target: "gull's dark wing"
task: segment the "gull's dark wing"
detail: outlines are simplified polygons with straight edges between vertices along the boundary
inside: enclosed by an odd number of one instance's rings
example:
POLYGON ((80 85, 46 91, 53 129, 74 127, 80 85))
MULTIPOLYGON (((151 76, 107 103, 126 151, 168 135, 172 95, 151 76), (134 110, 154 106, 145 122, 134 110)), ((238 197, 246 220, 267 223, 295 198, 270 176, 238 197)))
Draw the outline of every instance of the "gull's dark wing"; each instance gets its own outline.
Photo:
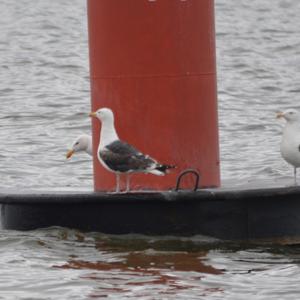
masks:
POLYGON ((118 140, 108 145, 102 150, 100 152, 100 156, 104 163, 111 169, 118 172, 128 172, 133 171, 137 172, 141 171, 146 170, 155 164, 157 162, 150 157, 143 154, 135 148, 129 144, 125 142, 118 140))

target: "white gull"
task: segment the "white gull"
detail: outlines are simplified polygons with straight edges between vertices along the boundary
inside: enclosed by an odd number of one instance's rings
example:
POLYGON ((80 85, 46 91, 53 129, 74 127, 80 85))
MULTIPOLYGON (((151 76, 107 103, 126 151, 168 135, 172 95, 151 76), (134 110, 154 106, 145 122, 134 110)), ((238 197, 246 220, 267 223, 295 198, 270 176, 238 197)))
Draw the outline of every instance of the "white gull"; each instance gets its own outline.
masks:
POLYGON ((285 110, 287 111, 277 113, 277 118, 282 118, 286 120, 286 124, 283 130, 282 141, 281 139, 280 149, 282 157, 290 164, 294 167, 294 178, 295 186, 297 183, 297 170, 300 166, 300 114, 297 110, 291 109, 285 110))
POLYGON ((90 155, 92 155, 92 140, 91 136, 83 134, 85 135, 82 135, 78 136, 72 145, 71 149, 67 152, 66 157, 69 158, 75 153, 80 152, 85 152, 90 155))
POLYGON ((100 137, 100 142, 98 147, 97 156, 99 161, 105 169, 116 174, 116 192, 120 192, 120 174, 126 174, 126 192, 130 191, 130 174, 135 173, 149 173, 160 176, 167 174, 168 169, 175 168, 175 166, 161 164, 149 156, 145 155, 129 144, 119 139, 119 138, 114 125, 114 115, 111 109, 107 108, 102 108, 94 112, 90 113, 90 116, 98 119, 102 122, 100 137))

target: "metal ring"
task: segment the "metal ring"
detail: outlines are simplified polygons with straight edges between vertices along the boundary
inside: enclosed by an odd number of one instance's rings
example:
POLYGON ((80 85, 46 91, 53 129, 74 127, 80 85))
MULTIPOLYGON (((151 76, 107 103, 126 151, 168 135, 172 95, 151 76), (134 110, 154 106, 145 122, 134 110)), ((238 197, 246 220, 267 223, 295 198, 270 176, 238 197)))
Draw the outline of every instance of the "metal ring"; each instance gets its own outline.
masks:
POLYGON ((193 191, 197 191, 199 184, 200 179, 200 175, 198 171, 194 169, 186 169, 179 174, 177 178, 175 191, 179 191, 180 187, 180 185, 182 177, 186 175, 187 174, 192 174, 196 177, 195 184, 193 191))

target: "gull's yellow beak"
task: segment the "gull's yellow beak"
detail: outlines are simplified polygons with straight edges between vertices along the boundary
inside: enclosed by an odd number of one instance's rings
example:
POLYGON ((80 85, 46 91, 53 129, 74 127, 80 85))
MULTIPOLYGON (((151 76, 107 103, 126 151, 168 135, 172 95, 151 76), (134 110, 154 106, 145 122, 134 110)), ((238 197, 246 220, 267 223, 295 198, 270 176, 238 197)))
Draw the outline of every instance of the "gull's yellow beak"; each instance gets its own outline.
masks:
POLYGON ((74 150, 69 150, 66 155, 67 160, 68 159, 74 154, 74 150))
POLYGON ((277 119, 282 118, 284 117, 284 113, 282 112, 277 112, 276 117, 277 119))
POLYGON ((96 117, 96 112, 90 112, 89 115, 91 117, 96 117))

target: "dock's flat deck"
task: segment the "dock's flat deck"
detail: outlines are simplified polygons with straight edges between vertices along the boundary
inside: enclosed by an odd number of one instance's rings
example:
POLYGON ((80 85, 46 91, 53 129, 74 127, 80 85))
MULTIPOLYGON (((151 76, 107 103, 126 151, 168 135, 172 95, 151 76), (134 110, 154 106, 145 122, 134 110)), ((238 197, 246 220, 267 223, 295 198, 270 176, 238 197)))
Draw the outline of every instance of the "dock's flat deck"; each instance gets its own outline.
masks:
POLYGON ((300 239, 300 187, 294 186, 286 187, 266 186, 264 187, 252 185, 246 187, 210 189, 199 190, 195 192, 184 191, 156 192, 135 192, 126 194, 96 193, 83 191, 77 192, 39 192, 0 193, 1 213, 1 221, 3 229, 28 230, 52 226, 61 226, 80 229, 86 231, 98 231, 113 234, 123 234, 134 233, 154 235, 171 235, 190 236, 198 234, 229 240, 278 239, 300 239))

